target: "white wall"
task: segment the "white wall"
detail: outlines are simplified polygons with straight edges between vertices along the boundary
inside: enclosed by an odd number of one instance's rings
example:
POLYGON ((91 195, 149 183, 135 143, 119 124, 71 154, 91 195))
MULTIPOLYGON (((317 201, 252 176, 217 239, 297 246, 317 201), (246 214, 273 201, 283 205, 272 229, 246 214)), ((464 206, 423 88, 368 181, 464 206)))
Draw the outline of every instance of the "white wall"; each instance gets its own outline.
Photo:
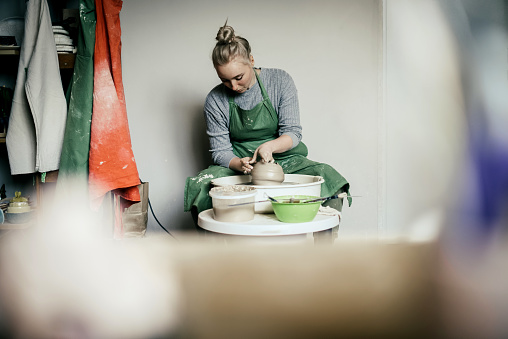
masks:
MULTIPOLYGON (((329 163, 348 179, 351 185, 351 193, 363 197, 355 199, 351 208, 345 207, 343 213, 344 217, 340 232, 341 236, 368 237, 378 235, 378 151, 380 62, 381 30, 379 4, 376 0, 346 1, 325 0, 307 1, 206 1, 125 0, 121 14, 123 73, 128 115, 134 152, 142 180, 150 182, 150 198, 157 217, 163 225, 171 230, 193 230, 191 215, 183 212, 183 196, 185 179, 211 164, 202 111, 204 98, 210 89, 219 82, 211 63, 210 55, 217 31, 227 18, 236 31, 250 41, 257 66, 283 68, 292 75, 299 91, 303 139, 309 148, 309 159, 329 163)), ((154 220, 149 218, 149 232, 160 231, 154 220)))

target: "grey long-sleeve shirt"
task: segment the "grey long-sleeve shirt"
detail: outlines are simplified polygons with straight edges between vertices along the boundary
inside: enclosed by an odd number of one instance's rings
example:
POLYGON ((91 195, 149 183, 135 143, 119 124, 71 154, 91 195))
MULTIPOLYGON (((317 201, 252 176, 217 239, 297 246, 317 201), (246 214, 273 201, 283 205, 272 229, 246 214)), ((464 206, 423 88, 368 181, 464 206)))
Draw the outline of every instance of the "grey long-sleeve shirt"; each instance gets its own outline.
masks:
MULTIPOLYGON (((262 101, 262 95, 258 82, 244 93, 239 94, 229 89, 224 84, 219 84, 210 91, 206 98, 204 109, 204 113, 207 126, 207 131, 210 141, 210 151, 212 155, 213 162, 218 165, 225 167, 229 167, 230 161, 235 157, 230 139, 229 128, 229 109, 228 96, 235 96, 235 103, 241 108, 245 110, 249 110, 262 101)), ((259 75, 263 84, 279 118, 279 125, 278 129, 279 135, 286 135, 290 136, 293 142, 292 148, 298 145, 302 137, 302 129, 300 124, 299 109, 297 90, 291 76, 282 69, 263 68, 259 75)))

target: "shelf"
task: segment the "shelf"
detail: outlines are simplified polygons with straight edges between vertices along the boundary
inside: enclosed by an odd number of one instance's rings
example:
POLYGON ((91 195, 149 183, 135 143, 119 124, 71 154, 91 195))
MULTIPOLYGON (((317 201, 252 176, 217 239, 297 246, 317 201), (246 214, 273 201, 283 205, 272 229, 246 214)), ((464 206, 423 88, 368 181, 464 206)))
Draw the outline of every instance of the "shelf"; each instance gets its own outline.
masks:
MULTIPOLYGON (((55 171, 50 171, 46 172, 45 182, 40 181, 40 183, 44 183, 57 182, 58 176, 59 171, 57 170, 53 170, 55 171)), ((39 177, 38 179, 40 179, 39 177)))
POLYGON ((66 54, 63 53, 59 54, 58 53, 59 65, 60 69, 73 69, 74 67, 75 60, 76 56, 75 54, 65 53, 66 54))
POLYGON ((20 52, 19 54, 20 47, 18 46, 0 46, 0 55, 12 55, 19 56, 20 52))
MULTIPOLYGON (((76 54, 68 53, 59 53, 58 55, 59 65, 60 69, 73 69, 74 67, 75 60, 76 56, 76 54)), ((14 47, 10 48, 5 46, 0 46, 0 56, 17 56, 19 57, 20 52, 19 47, 14 47)))
MULTIPOLYGON (((43 191, 47 191, 46 194, 51 193, 58 179, 58 170, 46 172, 44 182, 42 182, 40 173, 36 175, 36 184, 35 182, 37 199, 39 206, 42 206, 43 197, 42 199, 43 191), (51 185, 45 185, 49 183, 51 185)), ((72 75, 72 70, 74 69, 76 54, 70 53, 59 53, 58 58, 60 73, 62 79, 62 83, 64 90, 64 94, 72 75)), ((0 56, 5 56, 5 60, 16 60, 7 56, 14 56, 19 59, 19 47, 15 50, 4 47, 0 49, 0 56)), ((6 153, 6 137, 0 137, 0 153, 6 153)), ((19 228, 17 225, 15 228, 19 228)))
MULTIPOLYGON (((77 54, 63 53, 58 55, 59 65, 60 69, 65 71, 72 70, 74 67, 76 55, 77 54)), ((11 55, 19 56, 19 47, 12 49, 7 49, 4 45, 0 50, 0 56, 4 56, 11 55), (6 52, 12 52, 16 54, 10 54, 6 52)), ((0 137, 0 144, 6 144, 6 137, 0 137)), ((61 77, 63 80, 69 78, 69 73, 67 73, 61 77)), ((63 81, 63 85, 64 83, 66 81, 63 81)))
POLYGON ((6 220, 5 219, 3 224, 0 224, 0 231, 15 230, 25 229, 28 228, 33 225, 33 221, 32 220, 26 223, 19 223, 17 224, 11 223, 6 220))

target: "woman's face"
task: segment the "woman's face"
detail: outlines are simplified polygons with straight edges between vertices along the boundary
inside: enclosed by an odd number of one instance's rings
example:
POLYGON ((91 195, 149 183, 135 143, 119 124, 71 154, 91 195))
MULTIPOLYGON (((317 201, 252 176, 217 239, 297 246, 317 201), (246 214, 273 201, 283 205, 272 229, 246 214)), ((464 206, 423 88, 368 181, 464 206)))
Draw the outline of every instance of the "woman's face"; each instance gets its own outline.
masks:
POLYGON ((216 66, 216 71, 219 77, 225 86, 229 88, 238 93, 242 93, 249 89, 256 81, 255 75, 252 67, 254 66, 254 60, 252 56, 251 56, 248 64, 245 60, 237 57, 228 63, 220 66, 216 66))

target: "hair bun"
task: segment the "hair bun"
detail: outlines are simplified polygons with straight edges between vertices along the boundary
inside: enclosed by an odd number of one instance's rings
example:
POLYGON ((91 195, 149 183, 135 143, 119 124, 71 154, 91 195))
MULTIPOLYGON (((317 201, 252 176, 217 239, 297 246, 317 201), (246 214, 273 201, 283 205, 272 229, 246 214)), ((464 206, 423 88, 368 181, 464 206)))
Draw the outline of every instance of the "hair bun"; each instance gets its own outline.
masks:
POLYGON ((226 23, 219 30, 217 34, 216 39, 218 42, 218 44, 229 44, 234 41, 235 37, 234 28, 228 25, 227 24, 227 20, 226 23))

